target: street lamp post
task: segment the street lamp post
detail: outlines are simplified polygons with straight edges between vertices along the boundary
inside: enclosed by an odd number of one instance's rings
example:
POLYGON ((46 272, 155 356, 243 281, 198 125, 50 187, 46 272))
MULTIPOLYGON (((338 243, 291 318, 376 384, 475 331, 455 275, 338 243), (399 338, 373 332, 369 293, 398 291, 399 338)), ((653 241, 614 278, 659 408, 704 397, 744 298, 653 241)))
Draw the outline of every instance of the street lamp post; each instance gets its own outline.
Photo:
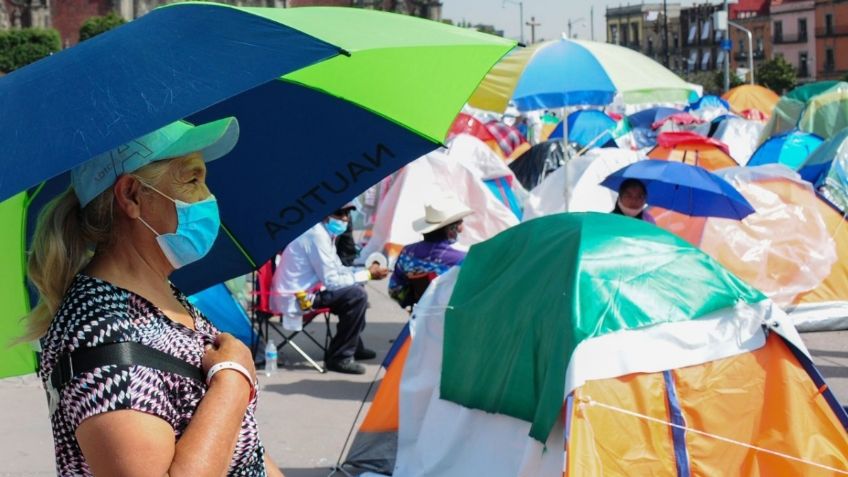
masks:
POLYGON ((585 24, 585 18, 581 17, 577 19, 572 21, 569 17, 567 24, 568 39, 572 39, 573 38, 572 33, 572 25, 585 24))
POLYGON ((519 7, 519 13, 520 17, 519 19, 520 31, 520 42, 524 45, 524 34, 523 5, 523 1, 507 0, 503 0, 502 8, 507 3, 513 4, 517 4, 519 7))
POLYGON ((750 84, 754 85, 754 77, 753 54, 753 47, 752 32, 748 29, 733 21, 728 21, 728 25, 736 28, 746 33, 748 40, 748 56, 749 64, 750 80, 750 84))

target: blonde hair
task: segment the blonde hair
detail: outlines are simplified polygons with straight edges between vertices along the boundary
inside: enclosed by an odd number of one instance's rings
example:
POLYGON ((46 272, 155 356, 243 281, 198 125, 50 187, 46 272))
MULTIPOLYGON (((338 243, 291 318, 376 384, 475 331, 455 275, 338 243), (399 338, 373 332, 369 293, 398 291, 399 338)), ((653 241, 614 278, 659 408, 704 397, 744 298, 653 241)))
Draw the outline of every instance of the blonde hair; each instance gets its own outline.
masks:
MULTIPOLYGON (((27 277, 39 293, 39 302, 24 319, 26 326, 25 334, 15 342, 21 343, 38 339, 45 335, 62 300, 74 277, 85 268, 98 248, 110 246, 114 240, 114 192, 111 186, 82 208, 72 186, 48 203, 39 214, 27 263, 27 277)), ((132 173, 148 183, 157 183, 169 167, 173 160, 152 162, 132 173)))

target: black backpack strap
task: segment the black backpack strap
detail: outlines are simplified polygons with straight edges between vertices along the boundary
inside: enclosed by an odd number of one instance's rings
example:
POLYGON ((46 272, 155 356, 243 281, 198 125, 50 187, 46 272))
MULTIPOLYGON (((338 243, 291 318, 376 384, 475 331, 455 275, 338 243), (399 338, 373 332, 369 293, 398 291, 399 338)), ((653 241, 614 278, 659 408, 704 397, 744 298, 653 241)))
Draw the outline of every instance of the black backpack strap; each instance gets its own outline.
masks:
POLYGON ((204 379, 201 369, 169 354, 136 342, 120 342, 101 345, 89 348, 80 348, 69 354, 65 354, 61 356, 50 375, 49 381, 54 390, 59 390, 76 376, 100 367, 112 365, 131 366, 142 366, 180 375, 194 380, 203 383, 204 379))

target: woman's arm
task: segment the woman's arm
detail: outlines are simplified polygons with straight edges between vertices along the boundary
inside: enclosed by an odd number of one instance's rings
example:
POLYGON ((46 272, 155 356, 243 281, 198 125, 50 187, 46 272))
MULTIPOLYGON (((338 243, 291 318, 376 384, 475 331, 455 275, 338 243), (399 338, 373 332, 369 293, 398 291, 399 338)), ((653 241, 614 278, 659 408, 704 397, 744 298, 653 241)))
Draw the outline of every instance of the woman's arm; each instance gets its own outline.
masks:
MULTIPOLYGON (((214 375, 209 387, 181 438, 176 442, 173 428, 162 418, 136 410, 122 410, 98 414, 83 421, 77 428, 76 437, 87 463, 95 475, 120 476, 224 476, 231 462, 251 393, 251 385, 243 375, 233 370, 222 370, 214 375)), ((212 364, 223 361, 237 361, 253 372, 249 349, 230 335, 222 334, 219 338, 217 349, 208 349, 204 360, 204 369, 208 369, 212 364)))
POLYGON ((247 381, 238 373, 231 371, 216 374, 208 391, 202 400, 179 442, 175 442, 174 431, 168 423, 159 417, 132 410, 123 410, 99 414, 83 421, 77 429, 77 440, 89 466, 95 475, 118 476, 220 476, 226 473, 232 458, 246 408, 250 391, 247 381))
POLYGON ((285 477, 280 469, 270 456, 270 454, 266 451, 264 455, 266 472, 267 477, 285 477))

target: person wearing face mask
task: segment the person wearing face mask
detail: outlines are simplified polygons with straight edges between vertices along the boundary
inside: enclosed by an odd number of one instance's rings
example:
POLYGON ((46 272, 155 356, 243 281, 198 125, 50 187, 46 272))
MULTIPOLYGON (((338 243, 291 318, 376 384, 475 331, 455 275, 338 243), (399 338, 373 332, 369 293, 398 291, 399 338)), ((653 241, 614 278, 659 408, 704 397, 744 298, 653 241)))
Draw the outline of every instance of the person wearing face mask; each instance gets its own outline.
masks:
POLYGON ((234 147, 240 130, 234 117, 196 126, 180 120, 90 159, 71 171, 71 187, 48 204, 40 213, 28 261, 28 277, 39 292, 39 303, 27 317, 27 334, 21 340, 41 339, 39 375, 46 387, 55 448, 58 476, 123 475, 243 475, 281 477, 281 473, 264 450, 257 431, 255 371, 250 350, 231 335, 219 332, 167 279, 173 271, 203 258, 210 250, 221 226, 216 199, 206 185, 206 162, 223 157, 234 147))
POLYGON ((644 210, 646 205, 647 194, 646 189, 643 183, 637 179, 626 179, 620 184, 618 198, 615 207, 611 213, 628 216, 654 224, 655 222, 654 218, 644 210))
POLYGON ((425 215, 413 222, 413 229, 418 233, 423 234, 423 240, 404 247, 397 258, 389 283, 389 295, 404 308, 414 305, 415 298, 411 284, 411 278, 425 274, 441 275, 452 267, 461 264, 466 255, 465 251, 458 249, 455 245, 463 229, 463 218, 474 212, 457 198, 448 196, 425 205, 425 215))
POLYGON ((349 209, 353 206, 347 205, 337 210, 286 246, 280 257, 272 280, 270 302, 271 310, 284 316, 283 326, 295 332, 301 328, 303 310, 295 294, 301 291, 310 291, 320 284, 322 289, 316 293, 312 301, 312 308, 328 308, 339 317, 339 323, 331 341, 325 357, 325 365, 328 370, 349 374, 363 374, 366 368, 356 361, 376 358, 376 352, 365 347, 360 335, 365 327, 368 296, 363 285, 370 280, 379 280, 388 276, 388 270, 375 264, 366 269, 345 266, 338 255, 335 240, 347 230, 350 219, 349 209))

